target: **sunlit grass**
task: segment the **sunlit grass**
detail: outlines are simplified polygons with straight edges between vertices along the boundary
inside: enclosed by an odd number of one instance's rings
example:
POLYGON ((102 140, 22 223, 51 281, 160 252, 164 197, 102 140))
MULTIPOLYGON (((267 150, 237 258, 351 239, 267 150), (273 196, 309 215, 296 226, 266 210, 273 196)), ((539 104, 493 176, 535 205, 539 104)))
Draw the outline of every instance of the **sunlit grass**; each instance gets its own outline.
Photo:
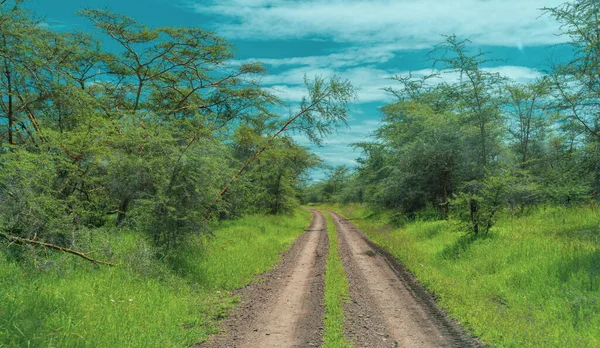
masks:
POLYGON ((384 214, 374 214, 359 206, 347 206, 340 210, 376 242, 389 250, 410 269, 427 288, 436 294, 440 304, 477 336, 490 345, 501 346, 586 347, 600 346, 600 211, 597 206, 565 208, 561 207, 541 208, 525 217, 503 216, 487 238, 473 239, 458 231, 451 221, 419 221, 407 224, 402 228, 391 228, 385 224, 388 217, 384 214))
POLYGON ((344 302, 349 299, 348 288, 348 283, 342 261, 339 255, 339 244, 336 230, 330 215, 326 214, 327 224, 327 231, 329 239, 329 252, 325 277, 325 301, 326 311, 324 327, 324 347, 330 347, 334 348, 351 346, 346 340, 344 333, 344 302))
POLYGON ((69 256, 53 253, 39 265, 34 266, 18 262, 0 251, 0 346, 13 347, 41 346, 47 347, 184 347, 203 340, 216 331, 218 322, 236 302, 236 298, 231 296, 229 290, 244 286, 255 279, 255 275, 269 269, 309 223, 310 217, 306 211, 299 211, 293 216, 252 216, 222 224, 215 229, 215 237, 204 243, 190 243, 177 257, 170 260, 177 267, 175 272, 166 264, 149 257, 151 248, 143 238, 132 232, 110 235, 120 266, 114 268, 94 266, 69 256))

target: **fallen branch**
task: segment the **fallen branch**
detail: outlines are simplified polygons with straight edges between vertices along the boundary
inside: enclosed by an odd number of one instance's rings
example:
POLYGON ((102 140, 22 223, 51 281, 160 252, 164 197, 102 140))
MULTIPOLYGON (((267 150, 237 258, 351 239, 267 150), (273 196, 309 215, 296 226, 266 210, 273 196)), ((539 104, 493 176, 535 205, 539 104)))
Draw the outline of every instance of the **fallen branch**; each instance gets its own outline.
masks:
POLYGON ((18 237, 3 233, 0 233, 0 235, 12 243, 23 244, 30 244, 37 245, 61 251, 61 252, 73 254, 93 263, 111 266, 116 266, 116 264, 91 258, 85 253, 68 248, 61 247, 57 245, 52 244, 35 240, 18 237))

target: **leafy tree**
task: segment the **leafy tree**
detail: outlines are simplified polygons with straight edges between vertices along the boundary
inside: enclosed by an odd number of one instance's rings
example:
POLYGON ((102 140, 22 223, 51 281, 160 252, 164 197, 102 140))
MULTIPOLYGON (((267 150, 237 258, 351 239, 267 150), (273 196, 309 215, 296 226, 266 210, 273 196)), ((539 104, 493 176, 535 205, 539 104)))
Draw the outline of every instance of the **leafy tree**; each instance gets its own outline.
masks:
POLYGON ((384 114, 383 126, 378 130, 378 138, 391 149, 391 159, 388 163, 390 173, 384 184, 387 188, 396 187, 392 190, 384 191, 384 199, 392 206, 398 207, 407 212, 414 212, 424 208, 429 202, 437 206, 446 206, 449 197, 453 192, 462 160, 461 147, 462 139, 458 118, 453 113, 437 113, 427 106, 410 102, 400 102, 386 106, 382 110, 384 114))
POLYGON ((573 59, 565 64, 554 67, 555 73, 551 75, 555 89, 557 102, 555 106, 570 119, 581 124, 590 134, 596 137, 600 137, 598 129, 600 117, 599 109, 600 81, 600 4, 593 0, 579 0, 571 2, 567 2, 557 7, 544 9, 546 13, 552 16, 561 24, 564 31, 562 35, 567 35, 570 39, 570 45, 574 52, 573 59))
POLYGON ((83 9, 80 14, 91 21, 118 48, 107 52, 96 38, 80 33, 57 33, 46 27, 17 0, 0 0, 0 105, 6 126, 0 136, 0 202, 10 208, 0 211, 1 235, 12 242, 41 245, 72 253, 88 259, 86 254, 64 246, 78 246, 78 233, 113 224, 123 228, 133 228, 145 233, 165 251, 178 246, 191 234, 206 231, 208 222, 214 219, 234 217, 246 212, 281 213, 289 211, 296 205, 306 170, 320 162, 304 148, 297 145, 288 135, 294 132, 306 135, 316 143, 347 120, 347 105, 354 99, 353 87, 339 78, 306 80, 308 95, 295 112, 286 117, 272 111, 284 104, 256 83, 256 77, 266 72, 260 64, 232 65, 232 46, 213 33, 197 28, 150 28, 128 17, 103 10, 83 9))
POLYGON ((600 42, 600 6, 597 1, 589 0, 572 1, 553 8, 545 8, 546 13, 553 17, 562 25, 563 35, 568 36, 570 40, 569 44, 574 53, 571 60, 563 64, 554 67, 554 72, 550 76, 554 84, 554 106, 567 121, 576 123, 583 128, 588 136, 584 141, 588 144, 588 165, 594 174, 592 186, 596 196, 600 189, 600 157, 597 157, 600 138, 600 42))
POLYGON ((474 235, 487 235, 495 223, 497 215, 503 207, 506 201, 507 191, 509 186, 510 176, 505 173, 500 172, 495 175, 489 175, 482 181, 473 181, 466 184, 464 188, 452 201, 452 213, 457 220, 463 222, 474 235))
POLYGON ((542 158, 541 153, 544 139, 547 135, 547 129, 551 122, 551 118, 548 114, 549 110, 549 96, 551 92, 550 80, 544 78, 533 83, 524 85, 514 83, 506 86, 507 94, 508 99, 506 105, 509 116, 509 130, 513 140, 513 147, 519 158, 519 163, 522 168, 528 167, 542 158))
POLYGON ((454 90, 458 99, 456 110, 462 114, 466 123, 475 128, 476 132, 473 136, 473 152, 477 159, 478 167, 477 173, 478 177, 482 177, 489 164, 497 162, 501 147, 499 139, 503 121, 500 108, 502 101, 502 88, 504 80, 499 74, 486 71, 482 69, 482 65, 491 61, 483 51, 476 54, 470 54, 467 45, 471 42, 467 40, 459 40, 455 35, 447 37, 446 41, 438 45, 430 54, 431 58, 444 69, 459 75, 459 80, 457 84, 450 86, 454 90))
POLYGON ((352 145, 356 148, 360 148, 363 152, 362 156, 357 159, 358 164, 356 173, 354 179, 355 189, 357 192, 355 201, 361 202, 368 202, 375 205, 378 201, 379 191, 382 181, 387 177, 389 169, 386 165, 386 159, 388 155, 387 149, 381 143, 373 143, 361 142, 352 145))

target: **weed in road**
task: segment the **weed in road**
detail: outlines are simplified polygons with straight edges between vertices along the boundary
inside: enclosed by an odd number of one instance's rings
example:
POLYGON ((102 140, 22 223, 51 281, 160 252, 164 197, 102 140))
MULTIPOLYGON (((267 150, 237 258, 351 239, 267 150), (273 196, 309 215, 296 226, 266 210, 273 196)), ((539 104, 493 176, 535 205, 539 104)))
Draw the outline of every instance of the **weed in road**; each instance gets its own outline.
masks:
POLYGON ((325 299, 326 311, 325 320, 324 347, 351 347, 344 335, 344 302, 349 299, 348 288, 348 283, 342 261, 339 255, 339 244, 336 230, 332 220, 331 216, 327 214, 327 229, 329 240, 329 252, 325 277, 325 299))

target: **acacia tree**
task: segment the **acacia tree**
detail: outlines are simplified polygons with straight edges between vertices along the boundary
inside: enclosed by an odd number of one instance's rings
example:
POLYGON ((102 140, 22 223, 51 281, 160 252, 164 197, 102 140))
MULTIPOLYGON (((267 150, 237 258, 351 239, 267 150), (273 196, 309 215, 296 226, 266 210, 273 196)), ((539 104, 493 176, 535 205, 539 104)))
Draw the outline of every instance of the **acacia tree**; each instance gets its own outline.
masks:
POLYGON ((229 189, 229 185, 238 179, 261 154, 270 147, 280 135, 291 132, 303 134, 314 144, 320 145, 324 136, 332 133, 337 127, 347 124, 349 103, 356 98, 354 87, 348 80, 343 80, 335 76, 327 80, 317 75, 312 81, 305 76, 305 82, 308 92, 308 96, 303 97, 297 110, 285 119, 276 121, 275 132, 268 136, 266 142, 250 157, 246 161, 224 187, 216 198, 217 202, 229 189))
POLYGON ((318 161, 285 135, 297 131, 317 142, 347 119, 347 105, 354 95, 351 84, 336 78, 307 80, 308 94, 297 110, 286 117, 273 112, 273 107, 284 104, 254 81, 254 76, 265 72, 260 64, 236 65, 229 62, 232 57, 231 46, 213 33, 194 28, 149 28, 128 17, 100 10, 85 10, 80 13, 121 47, 120 51, 106 53, 98 41, 81 33, 56 33, 42 25, 24 10, 20 1, 0 0, 0 54, 2 111, 7 115, 7 125, 0 149, 0 203, 9 209, 0 210, 0 233, 14 242, 42 245, 52 244, 62 251, 76 251, 84 247, 77 239, 79 231, 89 231, 113 223, 121 227, 131 226, 147 233, 157 245, 169 248, 178 246, 190 233, 202 233, 210 220, 229 216, 235 199, 242 212, 248 211, 256 191, 231 188, 238 196, 226 194, 230 185, 248 169, 251 175, 240 183, 265 193, 264 211, 276 213, 288 210, 296 203, 298 185, 305 170, 318 161), (236 152, 235 130, 243 125, 256 134, 256 141, 244 155, 236 152))
MULTIPOLYGON (((109 80, 102 83, 105 92, 101 93, 113 96, 108 102, 116 103, 109 116, 118 119, 128 117, 141 126, 155 128, 158 123, 173 136, 170 140, 165 140, 175 146, 163 146, 163 153, 152 153, 138 148, 122 147, 121 158, 159 155, 165 164, 166 173, 160 177, 172 178, 165 185, 170 188, 177 184, 174 180, 183 178, 181 173, 186 153, 196 148, 195 144, 202 139, 216 135, 216 131, 224 131, 229 122, 261 112, 276 100, 246 77, 263 72, 262 66, 255 64, 245 65, 235 68, 228 65, 226 61, 232 57, 231 48, 224 40, 211 33, 198 28, 149 28, 128 17, 102 10, 85 10, 80 12, 107 35, 122 47, 122 53, 108 55, 105 63, 109 80)), ((118 200, 116 224, 122 223, 132 202, 155 190, 155 178, 148 182, 138 182, 134 184, 114 178, 113 196, 118 200)), ((130 176, 132 172, 149 170, 145 163, 154 162, 149 160, 144 163, 135 164, 126 170, 126 175, 130 176)), ((163 192, 167 194, 172 191, 168 189, 163 192)), ((125 161, 132 164, 136 161, 125 161)))
POLYGON ((553 82, 555 102, 553 106, 561 113, 566 120, 573 122, 583 127, 587 135, 588 153, 590 155, 589 166, 594 175, 594 189, 596 196, 600 189, 600 162, 599 158, 600 138, 600 5, 597 1, 589 0, 572 1, 553 8, 545 8, 546 13, 554 18, 560 23, 563 30, 562 34, 568 36, 570 41, 568 43, 574 52, 573 59, 564 64, 554 67, 554 72, 551 76, 553 82))
POLYGON ((502 100, 501 96, 504 79, 498 73, 494 73, 483 70, 481 66, 492 60, 487 58, 485 52, 470 54, 468 48, 469 40, 459 40, 455 35, 447 36, 446 41, 436 46, 434 50, 429 54, 436 64, 441 64, 441 67, 449 72, 459 74, 459 83, 450 85, 458 99, 457 108, 464 116, 465 124, 474 127, 477 131, 477 135, 473 138, 474 150, 478 165, 477 176, 482 177, 490 164, 498 160, 500 144, 498 139, 502 128, 502 117, 500 107, 502 100))
POLYGON ((385 106, 382 110, 384 114, 384 123, 377 132, 377 136, 390 150, 390 159, 387 164, 390 168, 388 179, 383 183, 387 187, 396 187, 388 195, 387 201, 407 212, 413 212, 424 208, 428 202, 436 206, 447 206, 448 199, 451 195, 459 179, 459 171, 465 162, 463 158, 464 148, 459 121, 455 114, 436 112, 426 105, 410 102, 399 102, 385 106))
MULTIPOLYGON (((550 124, 551 120, 548 114, 550 112, 548 98, 551 92, 551 85, 547 77, 529 84, 520 84, 514 83, 506 85, 507 97, 506 109, 509 115, 509 131, 514 139, 514 148, 519 157, 520 167, 525 168, 531 164, 532 158, 536 158, 536 145, 538 148, 546 135, 546 129, 550 124)), ((536 159, 540 159, 539 152, 536 159)))
POLYGON ((545 8, 546 12, 553 17, 563 26, 563 35, 567 35, 570 40, 569 44, 574 52, 574 58, 565 64, 554 67, 555 73, 551 75, 554 82, 557 102, 554 106, 572 120, 581 124, 593 137, 600 138, 600 32, 600 4, 593 0, 579 0, 573 2, 569 2, 554 8, 545 8))
POLYGON ((22 0, 0 2, 0 68, 2 75, 0 86, 1 103, 0 108, 7 117, 7 140, 10 145, 22 144, 37 145, 43 138, 38 120, 37 108, 48 99, 50 78, 53 74, 47 63, 51 58, 47 43, 55 35, 41 26, 41 21, 33 18, 22 6, 22 0))

